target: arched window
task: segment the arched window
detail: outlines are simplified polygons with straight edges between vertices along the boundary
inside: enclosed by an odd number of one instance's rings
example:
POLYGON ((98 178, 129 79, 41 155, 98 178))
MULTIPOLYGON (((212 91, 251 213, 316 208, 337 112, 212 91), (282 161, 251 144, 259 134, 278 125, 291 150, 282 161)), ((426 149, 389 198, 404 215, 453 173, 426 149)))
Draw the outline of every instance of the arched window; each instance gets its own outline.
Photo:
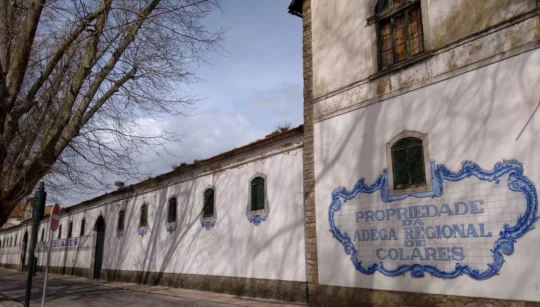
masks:
POLYGON ((140 219, 139 227, 147 227, 148 225, 148 206, 147 204, 143 204, 141 208, 140 219))
POLYGON ((214 193, 214 189, 212 188, 208 188, 210 189, 205 190, 204 195, 203 217, 210 217, 214 216, 215 208, 214 193))
POLYGON ((119 212, 118 219, 117 229, 118 231, 122 231, 124 230, 124 226, 125 214, 124 210, 122 210, 119 212))
POLYGON ((18 237, 16 234, 15 238, 14 245, 17 246, 17 238, 18 240, 17 236, 18 237))
POLYGON ((80 237, 83 237, 85 232, 85 218, 83 218, 81 222, 80 235, 80 237))
POLYGON ((41 234, 41 242, 44 242, 45 229, 43 227, 41 234))
POLYGON ((379 60, 379 68, 383 69, 413 57, 423 52, 424 48, 422 26, 422 20, 420 0, 381 0, 377 3, 376 10, 376 14, 378 34, 379 60))
POLYGON ((58 230, 58 239, 61 239, 62 237, 62 225, 59 225, 58 230))
POLYGON ((251 195, 250 197, 251 211, 264 210, 265 206, 265 182, 264 178, 260 177, 255 177, 251 182, 251 195))
POLYGON ((71 220, 68 225, 68 230, 67 237, 68 239, 72 237, 72 233, 73 223, 71 220))
POLYGON ((9 246, 12 247, 13 245, 13 237, 10 237, 10 241, 9 246))
POLYGON ((417 187, 426 185, 426 175, 423 143, 421 139, 413 137, 408 137, 400 140, 393 144, 391 148, 393 177, 394 190, 399 190, 417 187))
POLYGON ((168 206, 168 213, 167 222, 170 223, 176 222, 177 218, 177 201, 176 197, 173 197, 169 199, 168 206))

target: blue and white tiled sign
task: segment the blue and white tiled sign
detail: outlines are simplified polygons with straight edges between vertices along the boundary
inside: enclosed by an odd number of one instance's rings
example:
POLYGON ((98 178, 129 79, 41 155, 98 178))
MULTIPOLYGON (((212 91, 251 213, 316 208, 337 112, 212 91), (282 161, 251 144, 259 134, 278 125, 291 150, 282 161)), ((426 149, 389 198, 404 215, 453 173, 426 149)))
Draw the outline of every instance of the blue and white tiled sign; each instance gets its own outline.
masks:
POLYGON ((414 277, 424 277, 426 272, 438 278, 455 278, 464 274, 478 280, 487 279, 498 273, 504 262, 504 256, 512 255, 516 241, 532 228, 537 219, 538 202, 535 187, 523 174, 523 166, 514 160, 496 164, 492 171, 483 170, 472 162, 465 162, 460 172, 454 173, 442 166, 431 163, 431 169, 433 190, 423 193, 395 196, 389 195, 386 170, 371 186, 366 186, 363 180, 358 181, 352 190, 340 189, 333 192, 329 213, 329 220, 333 236, 344 245, 345 251, 358 271, 365 274, 381 273, 388 276, 398 276, 409 272, 414 277))

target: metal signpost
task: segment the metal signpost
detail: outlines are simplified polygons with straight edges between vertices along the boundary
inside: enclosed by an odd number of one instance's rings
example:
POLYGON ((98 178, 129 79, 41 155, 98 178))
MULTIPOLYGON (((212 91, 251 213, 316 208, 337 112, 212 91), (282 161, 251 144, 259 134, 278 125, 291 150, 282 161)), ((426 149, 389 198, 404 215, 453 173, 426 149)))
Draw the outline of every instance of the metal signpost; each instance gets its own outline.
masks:
POLYGON ((44 183, 40 182, 38 190, 35 193, 33 211, 33 220, 31 232, 31 244, 28 252, 28 256, 29 262, 27 279, 25 295, 25 301, 24 306, 29 307, 32 283, 32 278, 36 269, 35 258, 35 249, 37 241, 39 223, 43 216, 46 199, 46 194, 44 187, 44 183))
POLYGON ((49 238, 46 244, 48 250, 47 251, 46 270, 45 270, 43 290, 42 298, 42 302, 41 306, 43 307, 45 302, 46 289, 47 285, 47 280, 50 262, 50 258, 52 247, 52 241, 53 235, 52 237, 53 232, 57 230, 59 226, 60 216, 60 206, 57 204, 55 204, 52 210, 50 217, 50 225, 49 238))

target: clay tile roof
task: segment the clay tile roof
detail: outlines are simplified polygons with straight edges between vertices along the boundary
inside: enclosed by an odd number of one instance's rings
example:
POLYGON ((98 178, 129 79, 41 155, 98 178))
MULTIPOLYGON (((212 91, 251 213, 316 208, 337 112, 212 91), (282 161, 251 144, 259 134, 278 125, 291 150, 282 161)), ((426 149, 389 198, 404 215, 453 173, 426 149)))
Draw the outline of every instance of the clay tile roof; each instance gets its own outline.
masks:
MULTIPOLYGON (((25 205, 23 204, 19 204, 21 205, 18 205, 14 208, 9 217, 14 218, 24 218, 25 212, 25 205)), ((51 213, 53 206, 46 206, 44 212, 44 216, 49 216, 51 213)), ((33 206, 33 198, 31 201, 27 201, 27 204, 31 206, 33 206)))
POLYGON ((25 213, 24 206, 25 205, 17 205, 13 210, 10 215, 9 217, 14 218, 23 218, 25 213))
POLYGON ((51 213, 53 206, 47 206, 45 207, 44 216, 49 216, 51 213))

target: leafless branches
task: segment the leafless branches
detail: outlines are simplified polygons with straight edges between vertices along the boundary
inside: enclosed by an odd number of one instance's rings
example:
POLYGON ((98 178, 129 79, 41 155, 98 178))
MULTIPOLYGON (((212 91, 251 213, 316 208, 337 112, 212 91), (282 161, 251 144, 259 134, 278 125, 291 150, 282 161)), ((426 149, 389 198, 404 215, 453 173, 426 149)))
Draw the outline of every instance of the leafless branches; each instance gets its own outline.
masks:
POLYGON ((195 81, 194 71, 209 53, 219 49, 224 29, 210 29, 205 18, 219 7, 215 0, 0 0, 0 226, 4 222, 14 205, 31 192, 36 183, 45 176, 59 189, 76 186, 88 188, 101 181, 105 173, 132 175, 137 174, 137 158, 143 148, 156 148, 176 138, 164 132, 153 135, 141 131, 140 120, 156 114, 182 114, 183 107, 191 104, 195 101, 180 89, 180 85, 195 81))

